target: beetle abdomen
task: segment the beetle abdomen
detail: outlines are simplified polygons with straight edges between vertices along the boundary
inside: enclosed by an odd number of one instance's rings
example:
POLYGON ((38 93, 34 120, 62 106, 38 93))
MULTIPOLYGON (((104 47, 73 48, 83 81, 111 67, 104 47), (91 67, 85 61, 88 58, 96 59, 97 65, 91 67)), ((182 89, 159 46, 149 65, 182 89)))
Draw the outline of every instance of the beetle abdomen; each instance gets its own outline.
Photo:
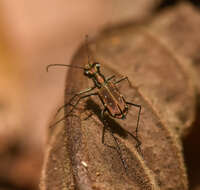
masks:
POLYGON ((127 111, 126 104, 123 98, 120 94, 118 90, 115 86, 115 85, 111 83, 107 83, 106 85, 100 88, 99 93, 100 98, 102 102, 108 110, 110 114, 114 117, 118 118, 122 118, 126 115, 127 111))

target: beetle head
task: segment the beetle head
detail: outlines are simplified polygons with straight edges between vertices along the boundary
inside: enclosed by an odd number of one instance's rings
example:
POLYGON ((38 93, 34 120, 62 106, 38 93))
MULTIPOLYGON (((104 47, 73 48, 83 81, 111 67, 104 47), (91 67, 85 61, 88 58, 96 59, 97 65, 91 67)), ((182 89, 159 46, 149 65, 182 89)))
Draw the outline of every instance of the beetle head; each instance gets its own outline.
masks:
POLYGON ((89 77, 91 78, 92 77, 96 75, 96 73, 99 73, 100 65, 98 62, 93 62, 92 64, 88 63, 90 64, 85 65, 84 70, 84 74, 89 77))

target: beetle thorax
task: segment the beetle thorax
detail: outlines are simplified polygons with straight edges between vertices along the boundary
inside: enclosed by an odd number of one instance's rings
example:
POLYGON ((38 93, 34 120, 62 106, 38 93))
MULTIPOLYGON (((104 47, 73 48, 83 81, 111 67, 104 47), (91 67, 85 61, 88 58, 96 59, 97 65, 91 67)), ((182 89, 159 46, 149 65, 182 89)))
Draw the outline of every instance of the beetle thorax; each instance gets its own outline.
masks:
POLYGON ((94 76, 93 81, 95 82, 95 86, 96 84, 99 88, 100 87, 105 83, 105 79, 104 76, 102 76, 98 71, 94 76))

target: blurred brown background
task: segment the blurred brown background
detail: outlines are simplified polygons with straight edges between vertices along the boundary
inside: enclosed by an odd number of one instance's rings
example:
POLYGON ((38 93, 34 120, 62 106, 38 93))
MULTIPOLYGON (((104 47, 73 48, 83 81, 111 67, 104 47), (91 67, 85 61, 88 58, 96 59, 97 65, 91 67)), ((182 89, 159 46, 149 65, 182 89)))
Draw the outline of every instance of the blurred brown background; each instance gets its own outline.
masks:
MULTIPOLYGON (((0 190, 15 189, 38 189, 39 179, 47 133, 47 128, 57 108, 62 105, 64 94, 64 82, 66 71, 65 69, 53 69, 46 73, 46 65, 55 63, 64 64, 69 64, 73 54, 78 47, 84 41, 86 33, 91 37, 103 29, 114 25, 130 22, 141 22, 149 19, 155 15, 155 13, 176 5, 180 1, 144 0, 137 0, 133 1, 129 0, 112 0, 108 1, 102 0, 95 1, 91 0, 79 1, 66 0, 48 1, 31 0, 27 1, 23 0, 13 1, 1 0, 0 5, 0 107, 0 190)), ((189 2, 198 8, 199 0, 189 2)), ((186 148, 192 145, 187 140, 185 144, 186 148)), ((188 151, 185 152, 189 155, 195 153, 188 151)), ((200 168, 198 170, 200 174, 200 168)))

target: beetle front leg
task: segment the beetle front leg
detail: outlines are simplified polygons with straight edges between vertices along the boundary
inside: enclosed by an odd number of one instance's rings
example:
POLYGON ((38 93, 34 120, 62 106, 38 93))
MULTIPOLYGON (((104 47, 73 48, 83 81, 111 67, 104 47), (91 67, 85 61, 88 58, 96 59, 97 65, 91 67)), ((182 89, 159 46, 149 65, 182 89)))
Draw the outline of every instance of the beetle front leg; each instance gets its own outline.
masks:
POLYGON ((117 84, 125 80, 127 80, 129 84, 130 87, 131 85, 131 84, 127 76, 125 77, 124 77, 113 83, 116 84, 117 84))

